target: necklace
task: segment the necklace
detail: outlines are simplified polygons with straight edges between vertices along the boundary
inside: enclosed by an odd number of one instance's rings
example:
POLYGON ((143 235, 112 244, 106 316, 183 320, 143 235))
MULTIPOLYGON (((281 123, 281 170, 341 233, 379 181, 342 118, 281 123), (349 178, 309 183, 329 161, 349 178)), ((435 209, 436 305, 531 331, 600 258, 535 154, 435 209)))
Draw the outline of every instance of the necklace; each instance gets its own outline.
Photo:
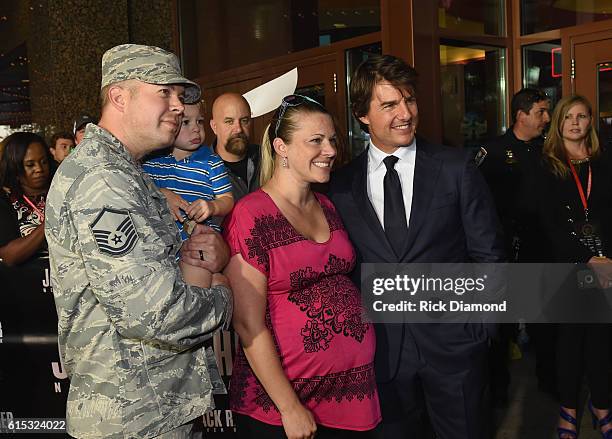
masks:
POLYGON ((590 161, 590 157, 587 156, 587 157, 580 159, 570 159, 570 162, 575 165, 577 165, 585 163, 590 161))

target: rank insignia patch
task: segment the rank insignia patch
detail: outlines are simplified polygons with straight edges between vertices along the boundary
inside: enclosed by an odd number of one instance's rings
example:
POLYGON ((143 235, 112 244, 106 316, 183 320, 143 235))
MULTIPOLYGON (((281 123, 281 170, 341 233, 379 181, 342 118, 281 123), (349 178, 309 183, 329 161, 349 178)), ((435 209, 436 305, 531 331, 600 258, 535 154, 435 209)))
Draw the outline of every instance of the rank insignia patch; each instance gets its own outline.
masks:
POLYGON ((115 257, 120 257, 130 252, 139 238, 128 210, 116 210, 108 208, 103 208, 90 227, 100 252, 115 257))

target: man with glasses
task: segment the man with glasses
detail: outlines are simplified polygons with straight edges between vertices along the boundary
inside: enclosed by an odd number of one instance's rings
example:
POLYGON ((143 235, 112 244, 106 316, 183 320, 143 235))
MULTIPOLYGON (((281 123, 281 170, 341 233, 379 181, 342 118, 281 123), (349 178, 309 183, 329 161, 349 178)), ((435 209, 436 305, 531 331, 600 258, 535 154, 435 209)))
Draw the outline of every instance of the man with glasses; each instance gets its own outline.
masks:
MULTIPOLYGON (((533 227, 533 218, 522 218, 520 205, 528 205, 528 191, 520 191, 529 175, 540 160, 544 138, 544 131, 550 121, 550 98, 541 90, 525 87, 514 95, 511 102, 511 110, 512 124, 505 134, 490 141, 484 145, 487 155, 480 167, 494 197, 498 214, 503 227, 506 252, 510 260, 516 262, 539 262, 538 254, 542 246, 541 235, 533 227)), ((500 325, 499 336, 492 344, 489 355, 491 394, 494 405, 503 406, 508 402, 508 390, 510 379, 508 368, 508 355, 509 343, 517 334, 516 325, 500 325)), ((555 394, 554 337, 554 327, 539 325, 530 325, 529 329, 536 347, 536 368, 540 389, 550 394, 555 394)))

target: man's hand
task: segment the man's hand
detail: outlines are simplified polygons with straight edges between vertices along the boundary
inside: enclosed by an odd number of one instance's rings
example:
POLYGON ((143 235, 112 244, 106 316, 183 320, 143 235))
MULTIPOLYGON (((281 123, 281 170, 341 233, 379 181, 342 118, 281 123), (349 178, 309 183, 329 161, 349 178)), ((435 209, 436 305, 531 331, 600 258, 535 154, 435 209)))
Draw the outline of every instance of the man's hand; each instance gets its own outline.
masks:
POLYGON ((198 224, 194 230, 190 238, 184 242, 181 248, 181 257, 182 261, 190 265, 201 267, 207 269, 213 273, 217 273, 221 271, 229 261, 229 248, 219 233, 216 232, 211 228, 205 225, 198 224))
POLYGON ((202 222, 206 219, 214 215, 214 203, 203 199, 198 199, 193 201, 185 211, 188 217, 198 222, 202 222))
POLYGON ((188 202, 179 195, 165 188, 159 189, 166 199, 171 212, 176 220, 182 223, 183 221, 183 215, 180 210, 186 211, 190 206, 188 202))

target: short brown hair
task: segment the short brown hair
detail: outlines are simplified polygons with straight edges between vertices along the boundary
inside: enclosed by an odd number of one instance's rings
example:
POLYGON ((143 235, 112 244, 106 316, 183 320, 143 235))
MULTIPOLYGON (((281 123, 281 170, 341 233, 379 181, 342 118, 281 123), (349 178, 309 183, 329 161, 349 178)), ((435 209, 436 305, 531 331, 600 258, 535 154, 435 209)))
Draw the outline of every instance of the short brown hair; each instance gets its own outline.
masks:
POLYGON ((136 87, 133 85, 136 80, 127 80, 118 82, 109 84, 101 88, 100 93, 100 100, 101 104, 100 108, 103 110, 109 101, 108 94, 109 89, 113 86, 119 86, 122 88, 127 88, 130 92, 133 97, 136 92, 136 87))
POLYGON ((189 104, 183 104, 186 106, 193 106, 197 105, 199 109, 201 116, 205 116, 206 114, 206 105, 204 100, 202 99, 201 99, 197 101, 189 104))
POLYGON ((375 86, 378 82, 385 81, 399 88, 406 88, 414 97, 416 94, 416 88, 418 76, 416 70, 402 59, 391 55, 384 55, 380 56, 374 56, 367 59, 358 66, 352 78, 350 86, 351 109, 364 131, 368 131, 367 125, 362 123, 359 118, 364 116, 368 113, 373 90, 375 86))
POLYGON ((518 111, 523 111, 526 115, 530 112, 534 105, 542 101, 550 101, 550 98, 541 90, 533 88, 523 88, 513 96, 511 103, 511 113, 512 123, 516 123, 518 115, 518 111))
POLYGON ((74 144, 74 137, 71 133, 67 132, 58 132, 53 135, 49 144, 49 148, 55 149, 57 141, 60 139, 65 139, 72 140, 74 144))

